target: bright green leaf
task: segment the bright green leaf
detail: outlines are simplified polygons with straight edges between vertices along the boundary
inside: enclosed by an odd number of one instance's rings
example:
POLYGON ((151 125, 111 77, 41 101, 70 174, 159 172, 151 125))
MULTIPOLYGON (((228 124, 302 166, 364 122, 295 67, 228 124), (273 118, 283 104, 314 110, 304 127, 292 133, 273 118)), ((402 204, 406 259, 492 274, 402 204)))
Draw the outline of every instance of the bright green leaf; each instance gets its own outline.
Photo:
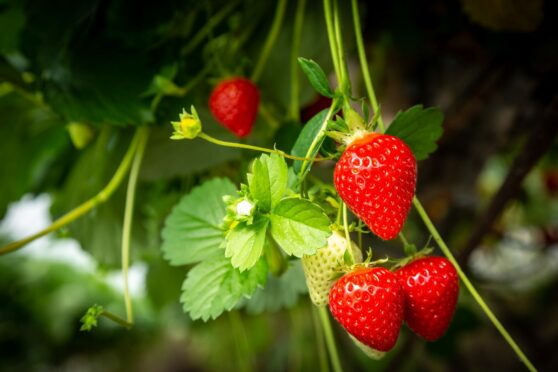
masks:
POLYGON ((273 211, 270 217, 271 225, 271 235, 282 249, 288 254, 301 257, 305 254, 311 255, 315 253, 317 249, 326 245, 327 239, 331 234, 329 219, 320 207, 313 203, 307 200, 294 198, 289 198, 281 201, 273 211))
POLYGON ((264 154, 260 158, 255 160, 253 164, 252 173, 248 175, 248 181, 251 195, 257 202, 260 209, 265 212, 270 211, 281 199, 287 188, 288 172, 288 168, 284 158, 277 154, 271 154, 271 156, 264 154))
POLYGON ((259 314, 265 312, 274 312, 286 308, 290 308, 296 304, 300 295, 307 293, 307 287, 300 259, 292 262, 287 271, 280 277, 269 275, 265 288, 259 288, 250 299, 246 301, 246 310, 252 314, 259 314))
POLYGON ((232 266, 229 259, 224 257, 202 262, 190 270, 182 287, 183 292, 181 298, 184 311, 188 313, 193 320, 201 319, 205 321, 216 318, 224 311, 228 311, 234 307, 241 298, 251 296, 258 287, 265 284, 267 276, 267 266, 264 260, 260 260, 252 269, 242 272, 232 266))
POLYGON ((312 60, 299 57, 298 62, 303 71, 311 84, 317 92, 324 96, 331 98, 334 96, 333 92, 330 87, 328 80, 324 72, 320 66, 316 62, 312 60))
POLYGON ((226 245, 225 256, 231 258, 231 262, 232 266, 242 271, 252 268, 256 263, 262 254, 266 237, 266 233, 269 220, 265 218, 261 217, 249 225, 245 222, 240 223, 232 230, 228 233, 226 245))
POLYGON ((236 193, 236 187, 227 179, 215 178, 193 189, 191 193, 183 197, 175 207, 165 222, 165 226, 162 232, 163 242, 162 249, 164 257, 173 265, 184 265, 201 261, 220 252, 220 246, 224 239, 224 233, 221 226, 226 213, 222 197, 236 193))
POLYGON ((423 160, 427 158, 429 154, 435 151, 437 147, 436 142, 441 136, 443 132, 442 126, 443 118, 443 114, 440 109, 433 107, 424 109, 422 105, 416 105, 403 112, 398 113, 388 128, 386 134, 392 135, 397 137, 404 141, 411 149, 417 160, 423 160))
MULTIPOLYGON (((314 139, 318 134, 327 115, 328 110, 324 109, 309 120, 304 127, 298 137, 291 151, 292 156, 307 157, 307 154, 314 139)), ((322 137, 309 157, 313 158, 317 153, 322 144, 325 137, 322 137)), ((301 169, 303 161, 296 160, 293 164, 294 171, 298 174, 301 169)), ((311 168, 308 166, 307 171, 311 168)))

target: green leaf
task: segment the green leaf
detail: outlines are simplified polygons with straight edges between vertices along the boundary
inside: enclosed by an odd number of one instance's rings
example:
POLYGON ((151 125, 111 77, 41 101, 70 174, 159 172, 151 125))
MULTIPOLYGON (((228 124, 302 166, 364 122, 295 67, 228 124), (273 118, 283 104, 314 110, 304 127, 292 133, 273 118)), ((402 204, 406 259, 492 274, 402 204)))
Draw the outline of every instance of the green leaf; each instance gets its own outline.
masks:
POLYGON ((282 200, 272 212, 270 217, 271 225, 270 231, 272 236, 278 244, 287 254, 301 257, 305 254, 311 255, 315 253, 317 249, 326 245, 327 239, 331 234, 329 219, 319 206, 307 200, 294 198, 290 198, 282 200))
POLYGON ((312 60, 299 57, 298 62, 303 71, 311 84, 317 92, 326 97, 333 98, 334 94, 329 85, 329 83, 325 74, 321 67, 314 61, 312 60))
POLYGON ((307 293, 307 288, 301 262, 300 260, 292 261, 287 271, 280 277, 269 275, 265 288, 258 288, 252 297, 245 304, 246 310, 251 314, 259 314, 265 312, 274 312, 286 308, 291 308, 297 303, 300 295, 307 293))
POLYGON ((265 284, 267 276, 267 266, 264 260, 260 260, 252 269, 242 272, 232 266, 229 259, 224 257, 205 261, 190 270, 182 287, 183 292, 181 298, 184 311, 188 313, 193 320, 201 319, 205 321, 217 318, 222 312, 231 310, 241 298, 251 296, 258 287, 265 284))
MULTIPOLYGON (((327 115, 328 110, 324 109, 309 120, 302 130, 297 139, 291 151, 292 156, 305 157, 314 139, 318 134, 327 115)), ((308 157, 313 158, 317 153, 322 144, 325 137, 321 137, 323 138, 318 142, 316 147, 308 157)), ((301 169, 303 161, 296 160, 293 164, 294 171, 298 174, 301 169)), ((306 170, 309 171, 310 167, 306 170)))
POLYGON ((398 113, 388 128, 386 134, 392 135, 397 137, 404 141, 411 149, 417 160, 423 160, 427 158, 429 154, 435 151, 437 147, 436 142, 441 136, 443 132, 442 126, 443 118, 443 114, 440 109, 433 107, 424 109, 422 105, 416 105, 403 112, 398 113))
POLYGON ((225 205, 222 200, 223 195, 236 194, 236 188, 229 179, 214 178, 193 189, 191 193, 183 197, 175 207, 165 222, 165 226, 162 232, 163 243, 162 247, 163 255, 173 265, 183 265, 198 262, 222 252, 220 246, 225 238, 221 225, 226 214, 225 205))
POLYGON ((269 220, 263 217, 256 218, 253 223, 249 225, 245 222, 240 223, 232 230, 227 234, 227 238, 225 256, 231 259, 232 266, 242 271, 252 268, 256 263, 262 254, 266 237, 266 233, 269 220))
POLYGON ((277 154, 271 154, 271 157, 265 154, 253 162, 252 173, 248 175, 248 180, 251 196, 257 201, 259 209, 265 212, 269 212, 282 198, 287 188, 288 172, 288 167, 283 157, 277 154))

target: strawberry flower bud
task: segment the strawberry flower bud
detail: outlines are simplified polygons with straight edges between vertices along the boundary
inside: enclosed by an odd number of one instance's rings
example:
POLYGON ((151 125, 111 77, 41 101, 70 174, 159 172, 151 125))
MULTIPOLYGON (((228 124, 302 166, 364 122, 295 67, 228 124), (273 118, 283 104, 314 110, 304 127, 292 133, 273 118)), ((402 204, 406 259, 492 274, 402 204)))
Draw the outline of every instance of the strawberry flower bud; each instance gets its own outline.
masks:
POLYGON ((236 212, 238 216, 251 216, 254 209, 254 205, 249 201, 245 199, 240 202, 236 205, 236 212))
POLYGON ((192 115, 184 110, 179 116, 181 121, 175 122, 171 122, 174 130, 173 134, 170 138, 175 140, 184 139, 192 139, 196 138, 202 129, 202 125, 197 112, 194 106, 191 106, 192 115))

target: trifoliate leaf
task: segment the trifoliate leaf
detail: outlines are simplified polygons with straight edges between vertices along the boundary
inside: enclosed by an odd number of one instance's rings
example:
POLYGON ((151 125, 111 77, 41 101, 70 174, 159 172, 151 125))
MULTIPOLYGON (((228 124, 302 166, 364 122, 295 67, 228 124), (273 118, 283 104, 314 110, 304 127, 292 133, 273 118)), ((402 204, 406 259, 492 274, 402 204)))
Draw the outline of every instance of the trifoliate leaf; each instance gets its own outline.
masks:
POLYGON ((257 203, 261 211, 268 212, 280 201, 287 188, 288 172, 288 168, 284 158, 277 154, 271 154, 271 156, 264 154, 253 162, 252 173, 248 175, 248 181, 251 196, 257 203))
POLYGON ((329 85, 328 80, 324 72, 320 66, 314 61, 310 59, 299 57, 298 62, 304 73, 307 77, 309 81, 316 91, 320 94, 327 97, 332 98, 334 94, 329 85))
POLYGON ((252 314, 259 314, 265 312, 274 312, 286 308, 290 308, 296 304, 300 295, 307 293, 307 288, 304 275, 300 259, 292 262, 287 271, 280 277, 269 275, 265 288, 259 288, 250 299, 246 301, 246 310, 252 314))
POLYGON ((327 239, 331 234, 329 219, 319 206, 307 200, 294 198, 288 198, 281 201, 272 212, 270 216, 271 226, 270 232, 273 238, 284 251, 289 255, 293 255, 301 258, 304 254, 311 255, 315 253, 317 249, 326 245, 327 239))
POLYGON ((227 235, 227 240, 226 245, 225 256, 231 259, 232 266, 242 271, 252 268, 256 263, 262 254, 266 238, 266 233, 269 220, 264 217, 254 218, 253 224, 242 222, 235 226, 227 235))
POLYGON ((388 128, 386 134, 392 135, 401 139, 409 146, 417 160, 424 160, 433 152, 437 149, 436 141, 440 138, 443 132, 442 125, 444 116, 440 109, 433 107, 424 109, 422 105, 416 105, 403 112, 398 113, 388 128))
POLYGON ((193 320, 200 319, 206 321, 211 318, 215 319, 224 311, 228 311, 234 307, 241 298, 251 296, 258 287, 265 284, 267 276, 267 266, 264 260, 259 260, 252 269, 242 272, 232 266, 228 258, 222 257, 211 260, 207 260, 197 265, 190 270, 182 287, 183 292, 181 298, 184 311, 188 313, 193 320))
POLYGON ((224 195, 236 194, 236 187, 227 179, 215 178, 193 189, 191 193, 183 197, 175 207, 165 222, 165 226, 162 232, 163 242, 162 248, 164 257, 173 265, 183 265, 198 262, 221 252, 219 248, 224 239, 224 233, 221 227, 226 212, 224 203, 222 199, 224 195))
MULTIPOLYGON (((304 127, 298 137, 291 151, 292 156, 305 157, 314 158, 322 144, 325 136, 320 139, 311 153, 307 154, 312 143, 318 134, 327 115, 328 110, 324 109, 309 120, 304 127)), ((297 160, 293 164, 294 171, 298 174, 301 170, 303 161, 297 160)), ((305 170, 307 173, 310 169, 309 165, 305 170)))

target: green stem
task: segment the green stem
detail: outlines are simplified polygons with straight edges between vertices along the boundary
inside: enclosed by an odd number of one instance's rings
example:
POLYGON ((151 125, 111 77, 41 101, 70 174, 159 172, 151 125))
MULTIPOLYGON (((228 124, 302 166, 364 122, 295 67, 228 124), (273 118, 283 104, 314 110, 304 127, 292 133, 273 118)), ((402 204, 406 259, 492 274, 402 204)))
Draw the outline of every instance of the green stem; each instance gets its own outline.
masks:
POLYGON ((342 206, 343 222, 345 234, 345 236, 347 243, 346 248, 352 258, 353 263, 355 262, 353 252, 352 253, 351 240, 349 230, 347 211, 347 207, 345 203, 343 201, 342 206))
MULTIPOLYGON (((379 106, 370 75, 368 67, 368 63, 364 47, 362 35, 358 5, 356 0, 351 0, 352 6, 353 23, 354 25, 358 53, 364 81, 371 105, 375 113, 378 113, 379 106)), ((378 114, 378 122, 381 132, 385 132, 385 127, 383 121, 382 116, 378 114)))
POLYGON ((330 357, 334 372, 342 372, 341 365, 332 329, 328 314, 326 308, 322 306, 323 307, 319 307, 319 314, 325 337, 326 343, 330 357))
POLYGON ((408 241, 402 232, 401 234, 400 232, 399 237, 400 239, 405 246, 409 245, 408 241))
POLYGON ((314 159, 307 157, 299 157, 290 155, 283 152, 279 150, 271 149, 245 144, 233 142, 223 141, 210 136, 207 134, 202 132, 198 134, 198 137, 207 141, 215 144, 221 146, 233 148, 238 148, 261 152, 278 154, 286 158, 294 160, 305 161, 319 161, 330 160, 327 158, 318 159, 314 159))
POLYGON ((290 71, 291 75, 291 90, 289 112, 289 116, 291 120, 298 122, 300 118, 299 114, 300 110, 299 103, 299 77, 298 56, 300 48, 305 6, 306 4, 306 0, 298 0, 296 9, 293 32, 293 38, 290 61, 291 61, 290 71))
POLYGON ((299 178, 299 184, 301 184, 304 179, 309 162, 310 161, 316 161, 315 156, 312 159, 312 155, 315 150, 318 143, 322 140, 326 133, 327 125, 332 116, 335 111, 337 106, 337 102, 335 100, 330 107, 330 108, 318 132, 314 138, 306 154, 300 169, 299 178))
POLYGON ((528 370, 533 371, 537 371, 533 365, 516 343, 504 327, 493 313, 479 294, 463 271, 457 261, 433 224, 417 197, 414 196, 413 203, 422 220, 436 242, 444 254, 455 267, 460 278, 468 290, 493 324, 517 355, 521 361, 525 364, 528 370))
POLYGON ((126 311, 126 318, 129 323, 133 324, 132 300, 129 291, 129 282, 128 277, 130 257, 130 245, 135 196, 138 177, 150 129, 146 126, 141 128, 141 136, 138 142, 136 151, 131 168, 127 187, 122 235, 122 239, 121 254, 124 290, 124 299, 126 311))
POLYGON ((27 244, 41 237, 57 230, 65 226, 88 212, 100 204, 106 202, 122 182, 127 173, 133 158, 139 141, 144 130, 141 127, 137 129, 124 157, 115 173, 109 182, 99 193, 82 204, 64 215, 55 221, 48 227, 32 235, 12 243, 0 248, 0 256, 20 249, 27 244))
POLYGON ((251 79, 253 82, 257 82, 260 77, 280 30, 282 22, 284 17, 286 6, 287 0, 279 0, 275 13, 274 19, 270 30, 261 53, 258 60, 253 72, 251 79))
POLYGON ((334 0, 333 5, 333 18, 335 35, 337 51, 338 55, 338 59, 340 66, 341 79, 340 83, 341 89, 345 97, 351 96, 350 78, 349 76, 348 67, 346 62, 341 30, 337 0, 334 0))
POLYGON ((318 356, 320 367, 320 372, 329 372, 329 368, 327 358, 325 347, 325 343, 324 339, 323 332, 320 322, 318 312, 318 307, 314 306, 311 306, 312 310, 312 317, 314 324, 315 333, 316 341, 318 352, 318 356))
POLYGON ((194 36, 184 48, 182 48, 182 54, 185 55, 193 50, 203 41, 205 37, 211 33, 212 29, 224 19, 234 8, 238 2, 236 1, 231 1, 225 6, 217 13, 210 17, 207 22, 194 36))
POLYGON ((103 309, 99 316, 103 316, 112 321, 128 329, 132 328, 132 323, 129 322, 117 315, 103 309))
POLYGON ((329 43, 332 59, 333 64, 336 76, 339 84, 341 83, 342 76, 337 46, 331 12, 331 5, 329 0, 323 0, 324 13, 329 43))

